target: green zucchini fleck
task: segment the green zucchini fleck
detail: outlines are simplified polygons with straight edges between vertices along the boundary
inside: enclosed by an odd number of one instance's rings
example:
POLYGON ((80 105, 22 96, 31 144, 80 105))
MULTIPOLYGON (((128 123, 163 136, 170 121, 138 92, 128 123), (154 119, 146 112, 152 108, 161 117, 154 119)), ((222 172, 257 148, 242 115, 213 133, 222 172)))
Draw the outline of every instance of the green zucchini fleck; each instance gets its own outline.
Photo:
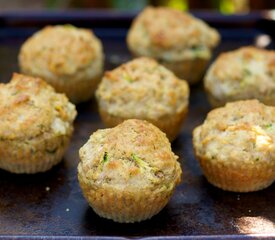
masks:
POLYGON ((58 147, 57 147, 53 149, 46 149, 46 151, 47 153, 52 154, 56 153, 56 152, 58 149, 58 147))
POLYGON ((248 77, 252 75, 251 71, 248 69, 246 67, 243 71, 243 73, 244 77, 248 77))
POLYGON ((39 124, 38 127, 39 128, 42 130, 46 127, 42 124, 39 124))
POLYGON ((273 126, 272 123, 270 123, 265 125, 264 124, 264 128, 268 129, 272 127, 273 126))
POLYGON ((65 28, 68 29, 76 29, 76 27, 70 24, 66 24, 62 26, 65 28))
POLYGON ((134 82, 132 78, 131 79, 130 75, 125 73, 123 76, 123 80, 124 79, 130 83, 134 82))
POLYGON ((137 164, 139 167, 147 168, 151 167, 147 164, 149 163, 147 163, 137 156, 138 155, 132 154, 131 157, 137 164))
POLYGON ((198 46, 193 46, 191 47, 191 51, 192 51, 194 56, 201 57, 203 57, 205 54, 205 47, 204 47, 200 45, 196 45, 198 46))
POLYGON ((142 168, 147 170, 151 170, 155 172, 158 171, 160 171, 156 168, 151 166, 146 162, 140 158, 135 154, 133 153, 131 156, 132 159, 136 162, 138 166, 142 168))
POLYGON ((103 163, 106 163, 109 159, 108 158, 108 154, 109 153, 105 152, 103 158, 103 163))
POLYGON ((18 91, 15 91, 14 93, 13 91, 11 95, 14 96, 18 94, 18 91))

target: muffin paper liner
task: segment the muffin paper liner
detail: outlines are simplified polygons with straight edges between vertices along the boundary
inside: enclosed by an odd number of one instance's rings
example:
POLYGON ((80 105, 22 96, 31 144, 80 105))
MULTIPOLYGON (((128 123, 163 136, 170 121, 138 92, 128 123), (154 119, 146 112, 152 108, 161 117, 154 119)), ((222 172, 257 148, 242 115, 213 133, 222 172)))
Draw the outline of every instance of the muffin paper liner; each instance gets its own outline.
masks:
MULTIPOLYGON (((186 59, 178 61, 168 61, 161 59, 156 59, 159 63, 165 67, 170 70, 179 78, 185 80, 190 84, 195 84, 201 80, 202 79, 207 67, 208 63, 210 62, 211 56, 208 58, 200 58, 186 59)), ((135 57, 141 57, 142 55, 132 52, 130 53, 135 57)))
POLYGON ((202 78, 205 72, 207 66, 209 62, 210 58, 202 59, 204 58, 195 58, 193 59, 188 59, 180 61, 170 61, 172 62, 162 60, 160 63, 167 68, 173 72, 178 77, 187 81, 191 85, 196 83, 200 81, 202 78))
POLYGON ((13 173, 34 173, 43 172, 48 170, 61 161, 64 154, 69 144, 70 140, 70 135, 65 135, 46 139, 33 139, 32 142, 26 145, 25 143, 20 144, 19 140, 15 141, 0 142, 0 168, 13 173), (51 146, 52 150, 47 150, 47 146, 51 146))
MULTIPOLYGON (((210 91, 206 89, 207 97, 207 98, 209 102, 213 108, 224 106, 227 102, 231 102, 236 101, 249 99, 251 98, 244 98, 240 97, 232 98, 231 99, 227 97, 223 97, 222 99, 218 99, 214 96, 212 95, 210 91)), ((257 99, 261 102, 267 105, 274 106, 275 106, 274 96, 266 94, 267 95, 262 95, 261 98, 257 98, 255 95, 255 99, 257 99)), ((218 84, 220 83, 215 83, 218 84)))
POLYGON ((265 162, 262 161, 256 164, 248 162, 242 162, 244 163, 234 161, 225 163, 220 161, 215 161, 204 158, 198 157, 200 165, 208 181, 215 186, 225 190, 236 192, 248 192, 260 190, 266 188, 272 184, 275 180, 275 161, 265 162))
POLYGON ((206 90, 207 96, 208 101, 213 108, 220 107, 225 105, 226 101, 222 100, 220 100, 214 97, 210 92, 206 90))
POLYGON ((101 73, 93 78, 84 80, 80 80, 76 81, 72 80, 70 81, 66 81, 58 79, 57 80, 53 79, 44 79, 55 88, 57 92, 65 93, 68 98, 69 98, 71 102, 76 103, 83 102, 89 100, 93 96, 96 89, 101 79, 101 73))
POLYGON ((116 222, 124 223, 128 223, 139 222, 150 218, 160 212, 165 206, 168 202, 172 194, 174 189, 169 190, 156 193, 148 190, 142 190, 134 192, 129 192, 126 190, 118 190, 110 188, 105 188, 101 187, 96 190, 91 188, 87 184, 80 180, 80 185, 83 191, 83 193, 89 204, 98 215, 105 218, 110 219, 116 222))

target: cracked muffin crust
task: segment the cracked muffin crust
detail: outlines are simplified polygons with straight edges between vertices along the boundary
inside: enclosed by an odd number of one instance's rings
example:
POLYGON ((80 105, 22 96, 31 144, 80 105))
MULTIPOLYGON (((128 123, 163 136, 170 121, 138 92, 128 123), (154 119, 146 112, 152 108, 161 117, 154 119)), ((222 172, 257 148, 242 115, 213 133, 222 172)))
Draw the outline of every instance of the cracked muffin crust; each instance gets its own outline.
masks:
POLYGON ((81 160, 78 167, 78 179, 84 195, 87 200, 96 213, 103 217, 119 222, 136 222, 148 219, 159 212, 168 202, 173 192, 176 185, 180 182, 181 174, 181 170, 179 162, 177 161, 178 157, 172 152, 170 143, 163 132, 153 125, 145 121, 130 119, 111 129, 98 130, 92 134, 88 142, 81 148, 79 152, 81 160))
POLYGON ((102 50, 102 45, 99 39, 95 36, 91 30, 78 28, 71 25, 58 25, 56 26, 48 26, 39 31, 25 41, 20 50, 19 59, 19 63, 21 71, 26 74, 39 77, 46 80, 49 83, 59 92, 64 93, 68 96, 70 100, 76 103, 85 101, 92 97, 103 72, 103 62, 104 58, 102 50))
POLYGON ((260 49, 253 47, 243 47, 236 50, 221 54, 210 67, 205 77, 204 82, 205 88, 210 102, 213 107, 221 106, 228 102, 239 100, 251 99, 255 98, 268 105, 275 105, 275 51, 260 49))
POLYGON ((195 154, 208 181, 214 185, 225 190, 240 192, 247 192, 260 190, 269 186, 275 181, 275 108, 270 106, 266 106, 257 100, 247 100, 237 102, 227 103, 225 107, 215 109, 208 113, 207 117, 203 124, 197 127, 193 132, 193 142, 195 154))
POLYGON ((127 119, 133 118, 146 120, 154 124, 167 134, 168 138, 172 140, 176 137, 180 130, 183 121, 186 115, 188 108, 189 88, 186 81, 178 79, 174 74, 154 60, 149 58, 142 57, 131 61, 111 71, 106 72, 96 92, 96 97, 98 102, 100 114, 105 124, 109 127, 113 127, 127 119))
POLYGON ((146 7, 135 19, 127 35, 127 43, 130 50, 134 56, 148 56, 156 59, 162 64, 174 72, 179 77, 185 79, 190 83, 195 83, 200 79, 211 56, 212 49, 219 43, 220 37, 217 31, 209 26, 201 20, 196 18, 189 14, 178 10, 161 7, 146 7))
POLYGON ((45 171, 60 162, 69 143, 73 128, 72 124, 76 115, 76 111, 74 105, 70 103, 64 94, 57 94, 54 89, 41 79, 18 74, 14 74, 10 82, 6 84, 0 84, 0 157, 0 168, 15 173, 33 173, 45 171))

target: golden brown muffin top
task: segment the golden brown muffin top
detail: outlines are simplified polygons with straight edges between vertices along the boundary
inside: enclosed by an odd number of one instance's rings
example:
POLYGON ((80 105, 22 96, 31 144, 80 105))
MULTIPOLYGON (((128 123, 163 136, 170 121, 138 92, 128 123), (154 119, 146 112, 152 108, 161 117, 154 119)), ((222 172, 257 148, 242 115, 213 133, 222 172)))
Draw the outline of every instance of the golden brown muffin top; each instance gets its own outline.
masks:
POLYGON ((128 35, 128 43, 135 53, 135 47, 140 53, 143 52, 146 56, 159 55, 165 55, 165 52, 169 50, 174 50, 178 55, 182 55, 185 49, 193 49, 195 52, 205 48, 207 49, 215 47, 218 43, 220 38, 218 32, 214 29, 210 27, 203 21, 190 15, 190 14, 178 10, 162 7, 147 7, 137 16, 133 23, 128 35))
POLYGON ((258 164, 263 161, 275 161, 275 107, 270 107, 263 104, 256 100, 248 100, 229 103, 224 107, 215 109, 208 113, 207 117, 203 124, 196 128, 193 133, 193 140, 196 153, 199 157, 210 159, 213 161, 231 162, 242 163, 258 164))
POLYGON ((42 80, 38 78, 35 78, 19 74, 14 74, 10 82, 6 84, 0 84, 0 141, 2 140, 28 139, 33 138, 48 132, 53 132, 57 134, 64 134, 76 116, 76 111, 74 105, 70 103, 64 94, 57 94, 52 87, 42 80))
POLYGON ((212 65, 209 70, 205 78, 205 87, 217 98, 221 98, 224 96, 239 95, 245 98, 250 98, 252 97, 257 98, 272 91, 275 92, 275 51, 260 49, 253 47, 242 47, 242 48, 232 51, 226 53, 222 53, 212 65))
POLYGON ((79 151, 81 160, 78 169, 83 180, 93 188, 110 186, 122 190, 133 191, 136 189, 150 189, 153 191, 160 191, 170 189, 180 182, 181 170, 180 165, 177 161, 177 156, 172 152, 170 143, 163 132, 153 125, 145 121, 132 119, 123 122, 122 124, 110 129, 99 130, 92 134, 89 140, 79 151))
POLYGON ((49 71, 53 74, 60 75, 71 75, 90 66, 95 59, 102 54, 102 47, 100 42, 91 30, 79 28, 69 25, 59 25, 55 26, 47 26, 30 37, 22 46, 19 57, 21 64, 24 64, 25 70, 32 70, 34 73, 42 71, 42 72, 49 71))
POLYGON ((102 81, 100 84, 96 94, 99 104, 104 110, 111 114, 127 118, 134 118, 155 119, 179 112, 188 106, 189 89, 188 84, 183 80, 178 79, 173 73, 158 63, 154 60, 149 58, 141 57, 142 58, 135 59, 111 71, 106 72, 102 81))

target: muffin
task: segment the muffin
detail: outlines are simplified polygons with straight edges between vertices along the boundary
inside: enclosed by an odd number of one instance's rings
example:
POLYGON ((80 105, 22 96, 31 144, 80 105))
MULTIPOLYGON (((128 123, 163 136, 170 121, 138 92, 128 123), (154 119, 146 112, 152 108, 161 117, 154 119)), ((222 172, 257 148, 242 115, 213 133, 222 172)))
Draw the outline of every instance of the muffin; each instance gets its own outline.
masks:
POLYGON ((172 140, 176 137, 180 130, 183 121, 186 115, 188 108, 189 87, 186 81, 178 79, 173 73, 152 59, 141 57, 120 66, 112 71, 106 72, 96 92, 96 97, 98 102, 100 115, 104 123, 109 127, 113 127, 127 119, 133 118, 146 120, 154 124, 167 134, 168 138, 172 140))
POLYGON ((0 168, 15 173, 32 173, 43 172, 60 162, 69 143, 73 130, 72 123, 76 115, 76 111, 74 105, 70 103, 64 94, 57 94, 54 89, 41 79, 18 74, 14 74, 10 82, 6 84, 0 84, 0 168))
POLYGON ((224 190, 239 192, 247 192, 260 190, 266 188, 274 182, 275 176, 275 107, 265 105, 256 100, 247 100, 228 103, 224 107, 215 109, 208 113, 207 117, 203 124, 197 127, 193 132, 193 142, 195 154, 208 181, 212 184, 224 190))
POLYGON ((211 57, 212 49, 219 43, 220 37, 216 30, 208 26, 205 22, 179 10, 171 9, 163 7, 147 7, 135 18, 127 36, 127 41, 128 47, 134 56, 146 56, 154 58, 172 71, 179 77, 187 80, 190 84, 194 84, 200 80, 211 57))
POLYGON ((30 75, 40 77, 45 80, 55 88, 58 92, 65 93, 72 102, 77 103, 85 101, 92 97, 97 86, 102 76, 103 70, 103 62, 104 58, 102 50, 102 46, 100 40, 95 36, 91 30, 78 28, 71 25, 59 25, 55 26, 48 26, 39 31, 29 38, 21 47, 19 57, 19 63, 21 72, 30 75))
POLYGON ((204 82, 209 101, 213 107, 223 106, 227 102, 249 99, 257 99, 268 105, 275 105, 275 51, 260 49, 253 47, 242 47, 240 49, 221 54, 210 67, 205 77, 204 82))
POLYGON ((169 200, 176 186, 180 181, 182 171, 176 155, 172 152, 170 144, 164 133, 159 130, 158 128, 146 121, 133 119, 125 121, 121 124, 113 128, 95 131, 91 136, 89 140, 79 151, 81 161, 78 166, 78 177, 81 188, 86 199, 95 212, 102 217, 125 223, 137 222, 148 219, 155 215, 162 210, 169 200))

